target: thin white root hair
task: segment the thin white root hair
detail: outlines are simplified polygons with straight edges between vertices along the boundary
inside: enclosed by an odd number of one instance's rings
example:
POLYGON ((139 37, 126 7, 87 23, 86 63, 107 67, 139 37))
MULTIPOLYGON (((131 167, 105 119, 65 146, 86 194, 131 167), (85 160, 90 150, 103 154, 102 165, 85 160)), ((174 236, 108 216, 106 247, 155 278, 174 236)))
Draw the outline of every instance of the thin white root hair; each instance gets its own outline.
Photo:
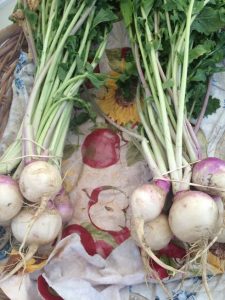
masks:
MULTIPOLYGON (((194 262, 198 259, 201 258, 204 254, 208 252, 208 251, 216 241, 217 241, 218 237, 221 233, 224 228, 222 227, 221 227, 217 234, 214 238, 202 251, 198 251, 194 258, 189 261, 189 265, 190 264, 194 262)), ((183 270, 185 268, 185 264, 184 266, 179 270, 183 270)))
POLYGON ((8 273, 0 279, 0 283, 1 283, 6 280, 13 276, 16 272, 17 273, 22 267, 23 269, 26 264, 24 266, 24 260, 25 262, 25 263, 31 259, 37 251, 38 250, 38 246, 34 244, 35 245, 30 245, 28 251, 22 260, 17 264, 15 268, 8 273))
POLYGON ((206 251, 202 256, 201 260, 202 262, 202 279, 203 285, 204 287, 209 300, 213 300, 213 298, 208 284, 207 277, 207 259, 208 251, 206 251))
MULTIPOLYGON (((23 248, 25 247, 26 241, 31 229, 35 222, 38 217, 43 213, 47 206, 48 200, 50 199, 42 197, 44 198, 41 199, 41 203, 34 215, 33 218, 33 219, 29 224, 26 231, 22 244, 21 244, 19 249, 19 253, 21 256, 24 261, 24 259, 23 248)), ((24 263, 25 265, 25 260, 24 263)))

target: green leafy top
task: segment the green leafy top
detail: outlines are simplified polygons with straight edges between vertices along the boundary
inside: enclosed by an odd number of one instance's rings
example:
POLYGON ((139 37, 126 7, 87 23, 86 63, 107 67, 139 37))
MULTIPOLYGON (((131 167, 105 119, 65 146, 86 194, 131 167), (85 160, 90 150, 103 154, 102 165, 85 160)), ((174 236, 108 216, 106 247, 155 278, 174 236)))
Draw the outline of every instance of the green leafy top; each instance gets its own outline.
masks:
MULTIPOLYGON (((204 0, 194 1, 193 16, 193 22, 191 26, 191 30, 188 69, 186 100, 187 109, 192 111, 192 116, 196 117, 200 111, 207 88, 209 78, 213 73, 225 70, 217 65, 225 58, 225 2, 222 0, 216 0, 210 1, 206 6, 204 0)), ((184 20, 186 19, 187 9, 190 1, 186 0, 163 0, 155 1, 144 0, 140 1, 134 0, 120 0, 120 6, 121 12, 126 25, 132 33, 136 27, 147 55, 153 45, 159 59, 162 69, 166 73, 168 73, 169 62, 171 58, 171 46, 176 47, 177 43, 182 39, 182 32, 184 32, 184 20), (146 34, 142 34, 145 30, 145 22, 147 22, 149 27, 153 34, 151 44, 146 38, 146 34), (146 20, 141 13, 141 8, 145 12, 146 20), (170 29, 168 26, 168 22, 167 15, 169 19, 170 29), (135 24, 135 18, 137 23, 135 24)), ((212 101, 210 109, 206 110, 206 115, 210 114, 218 108, 218 101, 212 101)), ((174 83, 170 76, 163 85, 164 89, 172 88, 174 83)), ((183 51, 176 52, 181 65, 183 61, 183 51)), ((137 36, 131 35, 131 39, 137 39, 137 36)))

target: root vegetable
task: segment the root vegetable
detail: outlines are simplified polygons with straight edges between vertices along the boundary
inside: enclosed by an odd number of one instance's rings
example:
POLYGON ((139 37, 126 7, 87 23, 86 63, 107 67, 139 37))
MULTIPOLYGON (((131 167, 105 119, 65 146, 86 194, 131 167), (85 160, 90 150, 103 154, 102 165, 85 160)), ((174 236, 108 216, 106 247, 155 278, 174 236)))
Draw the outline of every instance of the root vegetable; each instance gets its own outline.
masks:
POLYGON ((137 188, 133 193, 131 197, 131 212, 133 217, 136 218, 141 218, 146 222, 151 221, 158 217, 162 210, 165 203, 166 196, 168 192, 170 187, 170 183, 167 181, 161 180, 157 180, 157 182, 155 182, 148 184, 143 185, 137 188))
MULTIPOLYGON (((172 238, 173 234, 169 226, 168 219, 168 217, 164 214, 160 214, 158 217, 151 221, 144 224, 144 237, 146 245, 151 248, 152 251, 156 251, 161 249, 167 246, 172 238)), ((134 220, 131 220, 131 235, 134 240, 139 247, 141 246, 134 224, 134 220)))
POLYGON ((150 222, 145 223, 144 228, 144 234, 145 240, 149 247, 154 251, 160 250, 168 245, 173 236, 173 234, 169 226, 168 219, 167 215, 162 214, 157 217, 157 218, 150 222))
POLYGON ((17 182, 12 179, 11 177, 2 175, 0 177, 0 223, 2 224, 6 223, 19 213, 21 209, 23 202, 23 198, 20 192, 17 182))
POLYGON ((62 227, 62 222, 61 217, 56 210, 45 210, 39 217, 35 219, 35 222, 32 221, 34 217, 35 211, 32 209, 23 209, 13 220, 11 226, 12 232, 15 238, 21 243, 25 242, 28 247, 28 250, 22 260, 16 265, 14 269, 1 278, 0 282, 1 282, 9 278, 22 268, 27 261, 31 259, 36 252, 40 246, 45 245, 54 241, 62 227), (32 228, 29 227, 32 222, 32 228))
POLYGON ((32 202, 39 202, 42 198, 53 199, 60 190, 62 183, 62 179, 59 171, 56 167, 45 161, 36 161, 29 164, 24 168, 22 172, 19 180, 19 184, 21 192, 26 199, 32 202))
POLYGON ((172 231, 177 238, 184 242, 193 243, 198 241, 202 239, 210 238, 214 232, 216 227, 219 214, 218 207, 213 198, 205 193, 197 191, 187 191, 178 193, 174 198, 174 201, 170 210, 169 215, 169 224, 172 231))
POLYGON ((225 196, 225 161, 222 160, 218 158, 213 157, 209 157, 209 158, 204 159, 194 165, 193 170, 192 179, 194 183, 200 185, 195 187, 199 190, 203 191, 209 194, 223 197, 225 196), (224 191, 221 191, 222 188, 224 191))
POLYGON ((73 215, 74 211, 74 209, 69 197, 66 193, 64 189, 57 194, 57 195, 54 200, 54 204, 55 206, 62 218, 63 223, 68 223, 71 219, 73 215))
MULTIPOLYGON (((62 221, 61 217, 57 211, 53 209, 54 210, 46 210, 36 219, 27 236, 26 243, 28 245, 34 244, 39 245, 44 245, 49 243, 53 241, 57 236, 62 226, 62 221)), ((32 209, 23 209, 13 220, 11 226, 14 237, 21 243, 22 243, 27 230, 30 223, 34 217, 35 211, 32 209)))

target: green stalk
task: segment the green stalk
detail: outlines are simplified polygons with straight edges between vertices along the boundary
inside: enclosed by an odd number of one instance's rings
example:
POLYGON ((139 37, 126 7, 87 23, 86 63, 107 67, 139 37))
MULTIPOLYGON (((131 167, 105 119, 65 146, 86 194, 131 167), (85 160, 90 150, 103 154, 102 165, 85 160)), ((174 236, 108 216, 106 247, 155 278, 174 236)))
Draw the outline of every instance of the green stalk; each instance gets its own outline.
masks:
MULTIPOLYGON (((145 79, 141 66, 140 61, 139 55, 137 47, 137 43, 136 45, 135 43, 133 51, 136 63, 137 70, 143 87, 144 88, 146 97, 149 98, 151 96, 150 90, 145 79)), ((150 103, 150 100, 149 101, 145 101, 147 102, 146 105, 147 108, 149 121, 154 131, 154 132, 161 143, 163 145, 164 145, 164 141, 163 136, 160 131, 157 123, 156 122, 154 114, 152 107, 152 103, 150 103)))
POLYGON ((60 153, 59 149, 62 149, 62 145, 64 145, 67 132, 68 132, 68 128, 70 120, 72 109, 73 106, 72 103, 68 103, 64 109, 64 111, 60 118, 54 131, 53 137, 51 138, 51 142, 49 148, 49 150, 50 154, 61 157, 62 157, 62 153, 60 153), (64 125, 68 124, 67 125, 67 126, 64 125))
POLYGON ((45 0, 42 0, 41 3, 41 18, 42 34, 42 38, 43 42, 45 40, 46 30, 45 22, 46 16, 46 11, 45 0))
MULTIPOLYGON (((162 121, 163 128, 166 147, 167 157, 168 162, 170 170, 175 170, 177 169, 175 156, 170 132, 169 123, 166 107, 165 99, 165 95, 163 89, 161 80, 157 64, 157 59, 154 48, 152 43, 153 41, 151 32, 148 26, 146 16, 144 11, 142 7, 141 12, 142 10, 142 15, 145 20, 145 26, 147 38, 148 43, 150 47, 150 51, 149 55, 151 60, 152 67, 159 98, 160 105, 163 122, 162 121)), ((171 173, 171 178, 175 180, 178 180, 178 176, 177 171, 173 171, 175 172, 171 173)), ((176 181, 173 185, 174 192, 175 191, 177 191, 177 185, 176 181)))
MULTIPOLYGON (((50 46, 50 48, 48 52, 48 60, 49 58, 55 50, 57 44, 59 40, 60 35, 65 24, 70 13, 71 9, 76 1, 77 0, 71 0, 67 8, 66 9, 65 14, 64 12, 63 17, 61 21, 60 22, 60 26, 59 26, 52 42, 50 46)), ((82 7, 84 10, 84 5, 82 7)))
POLYGON ((83 10, 83 6, 85 6, 85 3, 82 4, 78 10, 63 36, 54 54, 53 55, 53 60, 50 68, 49 69, 45 84, 46 90, 48 94, 48 97, 45 93, 44 96, 39 99, 38 105, 36 109, 34 121, 33 120, 34 128, 35 132, 36 132, 39 125, 42 114, 43 113, 46 102, 48 101, 49 91, 50 90, 48 85, 52 85, 52 78, 53 76, 56 72, 56 67, 59 63, 59 58, 61 54, 62 56, 62 51, 65 44, 66 40, 71 33, 75 34, 79 29, 88 16, 87 12, 90 13, 93 6, 93 4, 89 7, 86 10, 86 14, 81 15, 83 10), (79 22, 79 27, 74 25, 79 22), (77 21, 80 16, 80 18, 78 22, 77 21), (76 26, 76 32, 74 29, 76 26))
POLYGON ((195 0, 191 0, 190 3, 187 15, 187 19, 185 33, 185 43, 183 65, 181 82, 181 86, 179 98, 178 114, 177 119, 176 140, 176 158, 177 166, 179 169, 182 165, 182 153, 183 135, 184 117, 185 97, 186 93, 187 77, 188 68, 189 48, 190 32, 191 22, 193 7, 195 0))
POLYGON ((48 101, 51 90, 57 75, 57 71, 59 63, 59 61, 54 63, 54 61, 52 58, 52 62, 50 66, 46 77, 44 83, 41 93, 38 100, 37 107, 35 104, 33 107, 32 114, 31 118, 32 117, 34 132, 37 132, 42 115, 45 107, 44 104, 48 101), (51 67, 54 65, 54 68, 51 67))
POLYGON ((162 145, 164 145, 164 141, 163 136, 161 133, 157 123, 155 119, 154 113, 152 107, 150 103, 147 103, 147 109, 148 113, 149 121, 153 129, 154 134, 156 135, 162 145))
POLYGON ((73 87, 74 84, 78 82, 82 79, 85 79, 87 76, 87 72, 83 73, 85 74, 75 76, 68 80, 64 82, 65 83, 61 85, 56 91, 54 96, 52 97, 56 98, 60 96, 62 95, 60 94, 63 94, 64 91, 66 95, 65 89, 66 90, 69 86, 69 90, 72 84, 73 87))
POLYGON ((82 54, 87 43, 88 36, 90 32, 91 26, 92 28, 92 23, 94 16, 95 12, 95 8, 94 7, 90 14, 86 24, 85 30, 83 36, 80 46, 79 50, 78 51, 79 56, 81 57, 82 54))
POLYGON ((53 22, 54 19, 56 14, 57 6, 57 0, 53 0, 51 5, 50 14, 48 17, 48 21, 46 34, 45 37, 43 44, 42 55, 40 60, 40 64, 38 69, 37 74, 39 74, 43 68, 46 62, 47 52, 48 46, 49 48, 50 40, 50 35, 52 30, 53 22))
MULTIPOLYGON (((43 115, 45 115, 45 112, 48 111, 51 104, 54 100, 54 95, 59 87, 60 83, 60 80, 58 75, 56 72, 55 77, 54 81, 53 79, 52 82, 52 83, 49 89, 49 93, 46 95, 45 93, 45 97, 48 97, 48 100, 44 110, 43 115)), ((66 63, 68 59, 69 54, 67 50, 63 58, 62 63, 66 63)))
POLYGON ((65 115, 61 129, 62 129, 59 135, 59 138, 55 148, 55 155, 61 157, 63 156, 63 152, 66 138, 70 122, 72 110, 73 105, 71 103, 69 107, 69 105, 67 105, 67 111, 65 115))
POLYGON ((139 93, 137 93, 137 97, 136 100, 138 112, 141 122, 143 126, 148 137, 150 143, 153 150, 154 155, 158 166, 161 172, 161 173, 165 173, 167 170, 166 166, 162 157, 162 155, 155 138, 145 119, 144 115, 142 111, 140 102, 139 97, 139 93))
MULTIPOLYGON (((84 34, 81 45, 80 46, 80 50, 79 48, 78 54, 81 55, 81 54, 86 42, 87 42, 88 50, 90 47, 90 41, 87 41, 87 39, 91 26, 93 18, 93 16, 92 15, 92 19, 91 16, 90 16, 87 23, 84 34)), ((71 66, 64 80, 64 82, 65 82, 70 79, 72 75, 75 70, 77 63, 77 62, 75 59, 71 66)), ((86 61, 88 53, 87 51, 85 55, 86 57, 84 61, 86 61)), ((95 14, 92 11, 93 15, 95 14)), ((95 9, 94 10, 95 12, 95 9)))
MULTIPOLYGON (((152 96, 156 105, 158 111, 160 112, 160 106, 157 95, 156 94, 155 88, 150 72, 146 57, 146 56, 139 31, 137 22, 137 18, 136 15, 134 19, 136 32, 138 43, 140 50, 143 62, 144 65, 147 78, 151 91, 152 96)), ((160 113, 159 114, 160 116, 160 113)))
POLYGON ((161 172, 155 162, 155 160, 153 154, 150 149, 149 146, 148 142, 146 138, 143 138, 142 142, 141 143, 144 155, 150 169, 153 174, 153 177, 156 178, 162 178, 162 176, 161 172))
MULTIPOLYGON (((178 104, 178 91, 179 83, 180 79, 178 77, 178 63, 179 59, 178 55, 180 54, 184 40, 185 36, 185 32, 183 29, 183 27, 181 27, 181 28, 178 35, 178 41, 176 46, 175 47, 175 55, 172 62, 172 69, 173 87, 174 102, 178 104)), ((178 114, 177 109, 178 109, 178 105, 176 107, 176 111, 178 114)))
MULTIPOLYGON (((61 99, 51 104, 42 116, 40 124, 38 129, 36 138, 39 139, 42 132, 46 126, 47 123, 48 125, 50 121, 54 114, 54 110, 56 113, 57 109, 57 107, 62 101, 62 99, 59 94, 58 98, 61 99)), ((70 82, 69 88, 74 87, 74 83, 76 82, 79 84, 75 85, 79 87, 81 83, 86 77, 86 76, 84 73, 83 75, 79 75, 71 79, 70 82)), ((65 95, 65 99, 67 98, 65 95)))
MULTIPOLYGON (((172 31, 170 19, 168 11, 165 11, 165 15, 166 19, 168 32, 169 33, 170 41, 172 38, 172 31)), ((167 2, 168 1, 164 0, 165 5, 167 2)), ((174 43, 171 43, 171 50, 172 48, 172 44, 174 43)))
POLYGON ((55 103, 55 105, 52 105, 48 111, 48 115, 47 113, 42 120, 40 125, 36 136, 36 140, 37 140, 39 144, 43 144, 42 143, 45 138, 46 133, 48 130, 48 128, 52 123, 58 110, 59 103, 55 103))
MULTIPOLYGON (((22 143, 21 138, 20 139, 16 139, 7 149, 5 153, 1 156, 0 165, 0 174, 9 174, 11 171, 12 170, 17 167, 21 160, 22 150, 21 151, 22 147, 21 145, 22 143)), ((20 135, 21 137, 21 132, 20 131, 20 135)))
POLYGON ((64 102, 59 109, 58 106, 56 110, 54 113, 52 119, 51 117, 51 122, 48 122, 48 124, 46 124, 45 129, 44 127, 45 132, 43 132, 38 142, 42 144, 43 144, 44 149, 45 147, 47 150, 50 145, 50 142, 55 130, 56 124, 57 126, 58 121, 63 114, 65 113, 65 109, 67 104, 68 103, 64 102))

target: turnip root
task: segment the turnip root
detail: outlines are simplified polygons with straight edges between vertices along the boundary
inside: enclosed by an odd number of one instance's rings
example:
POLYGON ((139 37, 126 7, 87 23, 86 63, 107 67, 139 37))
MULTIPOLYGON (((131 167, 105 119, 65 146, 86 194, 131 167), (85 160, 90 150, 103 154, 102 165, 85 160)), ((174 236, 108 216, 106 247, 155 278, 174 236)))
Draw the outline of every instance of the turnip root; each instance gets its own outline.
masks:
POLYGON ((21 192, 26 199, 32 202, 39 202, 42 198, 53 199, 57 194, 60 191, 62 183, 62 179, 59 171, 56 167, 45 161, 35 161, 25 166, 22 172, 19 180, 19 184, 21 192))
POLYGON ((23 267, 27 261, 31 259, 36 252, 40 246, 48 244, 54 241, 62 227, 62 220, 60 214, 55 210, 46 210, 37 218, 32 222, 34 217, 35 211, 29 208, 21 211, 13 220, 11 224, 11 227, 13 235, 20 243, 23 243, 26 236, 26 245, 28 246, 28 250, 22 260, 17 264, 15 268, 3 277, 0 282, 7 279, 13 275, 23 267), (33 224, 31 228, 30 227, 31 222, 33 224))
POLYGON ((139 187, 134 191, 131 197, 131 225, 134 239, 136 240, 138 244, 149 256, 152 259, 161 267, 174 273, 178 272, 180 271, 164 263, 156 256, 151 248, 148 244, 145 237, 145 223, 152 221, 159 216, 164 206, 167 194, 170 188, 170 181, 166 180, 156 180, 149 184, 146 184, 139 187))
POLYGON ((168 192, 170 187, 170 183, 168 181, 160 180, 156 180, 158 181, 152 183, 143 185, 137 188, 133 193, 131 197, 131 213, 134 218, 141 218, 146 222, 151 221, 158 217, 162 210, 165 203, 166 196, 168 192))
POLYGON ((23 198, 20 192, 17 182, 12 179, 11 177, 2 175, 0 177, 0 224, 4 225, 8 223, 14 216, 18 214, 21 209, 23 202, 23 198))
POLYGON ((151 248, 146 242, 145 237, 144 227, 144 223, 143 219, 139 218, 134 218, 133 220, 134 228, 136 231, 136 235, 138 243, 140 243, 140 246, 142 249, 149 257, 151 259, 160 266, 166 270, 170 271, 176 274, 178 272, 183 273, 183 271, 182 270, 178 270, 166 264, 162 261, 156 256, 151 248))
POLYGON ((61 189, 62 179, 59 171, 56 167, 45 161, 35 161, 25 166, 22 172, 20 177, 19 182, 20 189, 24 197, 28 200, 32 202, 41 202, 38 208, 33 215, 33 217, 30 221, 26 235, 24 236, 24 240, 21 245, 20 249, 21 251, 26 242, 26 239, 30 229, 36 221, 37 218, 43 213, 47 206, 48 201, 56 196, 61 189))
POLYGON ((222 160, 218 158, 213 157, 209 157, 209 158, 204 159, 194 165, 192 175, 192 181, 196 184, 197 184, 196 188, 201 191, 203 191, 211 195, 217 195, 223 197, 225 196, 225 161, 222 160))
MULTIPOLYGON (((151 221, 144 224, 144 238, 147 245, 154 251, 160 250, 168 245, 173 236, 173 234, 169 226, 168 219, 168 217, 164 214, 160 214, 157 218, 151 221)), ((138 246, 140 246, 140 242, 138 240, 137 234, 134 225, 134 220, 133 222, 131 218, 131 235, 133 239, 134 239, 138 246)))
POLYGON ((217 229, 215 233, 215 237, 217 237, 217 238, 216 242, 223 243, 225 243, 225 223, 224 225, 225 214, 223 205, 222 200, 216 202, 220 212, 220 217, 218 218, 217 225, 217 229))
POLYGON ((197 191, 183 191, 185 192, 180 192, 174 197, 174 201, 170 210, 169 215, 169 224, 172 231, 177 238, 184 242, 194 243, 200 240, 210 238, 215 231, 219 215, 219 211, 217 205, 212 197, 211 197, 205 193, 197 191))
POLYGON ((74 211, 74 209, 69 197, 66 193, 64 189, 62 189, 56 196, 54 199, 54 205, 55 207, 58 211, 62 218, 63 223, 68 223, 71 219, 73 215, 74 211))
MULTIPOLYGON (((62 226, 62 221, 61 217, 57 211, 53 209, 54 210, 45 210, 35 221, 27 237, 26 244, 31 245, 31 244, 44 245, 49 243, 54 240, 57 236, 62 226)), ((29 224, 33 218, 35 213, 34 209, 27 208, 29 209, 23 209, 13 220, 11 225, 13 236, 21 243, 22 243, 29 224)))
POLYGON ((150 222, 145 223, 144 228, 144 234, 145 240, 149 247, 154 251, 160 250, 168 245, 173 236, 173 234, 169 226, 168 219, 167 215, 161 214, 157 217, 157 218, 150 222))

